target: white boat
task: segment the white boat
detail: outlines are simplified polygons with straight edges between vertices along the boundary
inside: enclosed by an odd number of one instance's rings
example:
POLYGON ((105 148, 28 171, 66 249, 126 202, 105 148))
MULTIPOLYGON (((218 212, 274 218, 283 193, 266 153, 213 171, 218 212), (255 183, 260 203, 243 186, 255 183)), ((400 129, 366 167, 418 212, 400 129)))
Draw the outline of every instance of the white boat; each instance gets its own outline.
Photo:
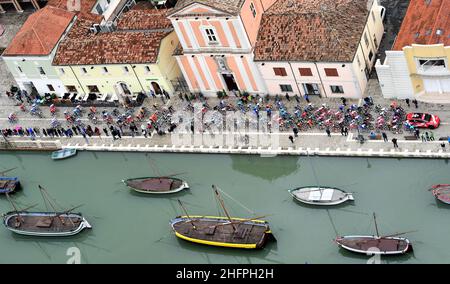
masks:
POLYGON ((80 213, 67 213, 45 212, 19 212, 14 211, 5 213, 3 223, 7 229, 17 234, 31 236, 54 237, 59 237, 76 235, 84 229, 88 229, 92 228, 85 218, 80 213))
POLYGON ((401 235, 408 233, 408 232, 394 234, 386 236, 380 236, 376 219, 375 212, 373 215, 375 228, 376 230, 376 235, 353 235, 338 237, 335 240, 336 244, 340 247, 349 251, 362 254, 369 255, 396 255, 405 254, 412 251, 413 249, 411 242, 407 238, 399 237, 401 235))
POLYGON ((61 150, 53 152, 51 156, 53 160, 59 160, 68 158, 73 156, 77 154, 77 150, 75 149, 64 149, 62 150, 61 150))
POLYGON ((306 187, 302 187, 290 190, 289 191, 293 198, 298 201, 306 204, 315 205, 332 206, 341 204, 345 202, 354 200, 352 193, 348 193, 342 190, 337 188, 316 186, 308 186, 306 187))
POLYGON ((189 188, 189 186, 187 182, 177 178, 169 177, 145 177, 141 178, 137 178, 124 180, 122 182, 130 188, 137 192, 147 194, 171 194, 176 193, 189 188))
POLYGON ((395 255, 404 254, 412 250, 412 246, 409 240, 405 238, 399 237, 390 237, 368 236, 345 236, 336 238, 335 242, 344 249, 357 253, 368 255, 395 255))

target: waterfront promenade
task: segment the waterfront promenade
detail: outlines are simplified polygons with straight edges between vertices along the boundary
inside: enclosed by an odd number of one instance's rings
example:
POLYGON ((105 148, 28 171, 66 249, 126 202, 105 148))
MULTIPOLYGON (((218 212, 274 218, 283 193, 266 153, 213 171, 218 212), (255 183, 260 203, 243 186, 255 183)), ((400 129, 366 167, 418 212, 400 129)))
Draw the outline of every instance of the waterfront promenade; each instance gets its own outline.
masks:
MULTIPOLYGON (((439 138, 450 136, 450 106, 419 103, 419 108, 408 107, 400 101, 407 111, 429 112, 440 116, 442 121, 441 127, 433 131, 436 140, 424 142, 420 140, 409 140, 410 133, 406 132, 394 135, 388 131, 388 143, 381 140, 369 140, 368 133, 363 133, 365 140, 362 144, 356 139, 358 134, 355 130, 347 136, 343 136, 339 133, 332 133, 330 138, 324 131, 317 129, 306 132, 300 132, 292 144, 288 136, 294 136, 292 132, 255 133, 250 131, 245 132, 197 133, 193 134, 188 131, 182 131, 178 134, 172 134, 158 135, 155 131, 147 138, 139 133, 133 137, 129 131, 124 131, 121 139, 113 140, 112 136, 95 136, 83 138, 80 134, 71 138, 61 137, 54 138, 38 136, 34 142, 28 137, 8 136, 8 141, 17 142, 22 146, 26 145, 43 150, 49 149, 38 145, 38 141, 43 142, 58 148, 75 148, 79 150, 98 151, 143 152, 192 153, 250 154, 264 156, 287 155, 353 156, 362 157, 383 157, 450 158, 450 146, 447 141, 439 141, 439 138), (399 147, 395 149, 390 139, 397 138, 399 147), (443 150, 441 146, 443 142, 446 146, 443 150)), ((14 111, 20 116, 17 124, 26 127, 48 128, 51 120, 48 108, 42 107, 44 114, 44 118, 33 117, 26 113, 21 113, 13 101, 3 95, 0 99, 2 104, 0 111, 0 128, 14 127, 6 118, 8 112, 14 111)), ((376 104, 389 105, 389 101, 383 100, 378 94, 379 90, 376 81, 372 80, 367 95, 373 96, 376 104)), ((319 105, 324 102, 331 106, 339 104, 337 100, 315 98, 311 98, 312 103, 319 105)), ((182 102, 176 96, 166 103, 177 109, 182 109, 182 102)), ((145 105, 149 107, 156 102, 160 103, 160 99, 147 98, 145 105)), ((59 108, 57 118, 66 126, 63 116, 64 108, 59 108)), ((209 99, 208 104, 213 105, 217 103, 217 99, 209 99)), ((88 118, 84 118, 82 122, 89 124, 88 118)), ((101 129, 105 126, 100 124, 95 126, 101 129)), ((361 103, 356 101, 348 103, 361 103)), ((430 130, 420 130, 424 132, 430 130)))

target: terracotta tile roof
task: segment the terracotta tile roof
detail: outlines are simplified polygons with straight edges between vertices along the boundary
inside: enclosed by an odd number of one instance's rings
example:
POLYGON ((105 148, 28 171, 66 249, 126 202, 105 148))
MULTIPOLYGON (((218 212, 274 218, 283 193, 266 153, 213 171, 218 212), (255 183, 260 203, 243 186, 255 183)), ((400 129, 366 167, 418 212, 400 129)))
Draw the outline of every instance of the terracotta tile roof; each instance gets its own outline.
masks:
POLYGON ((48 0, 47 6, 51 6, 70 11, 76 13, 77 17, 86 19, 99 22, 102 20, 102 16, 97 14, 91 13, 94 6, 97 2, 97 0, 48 0), (80 3, 79 7, 76 6, 76 3, 80 3))
POLYGON ((94 22, 79 18, 67 36, 60 44, 54 59, 53 64, 58 65, 87 65, 110 64, 125 64, 154 63, 157 61, 161 42, 167 35, 173 32, 173 28, 167 28, 167 20, 165 17, 166 11, 151 9, 140 11, 139 7, 129 11, 123 15, 123 22, 118 24, 118 31, 93 34, 89 29, 94 22), (129 13, 135 18, 131 20, 129 13), (139 13, 135 12, 138 9, 139 13))
POLYGON ((279 0, 263 15, 255 50, 255 61, 305 61, 352 62, 363 33, 369 13, 368 9, 373 0, 279 0))
POLYGON ((442 43, 446 46, 450 45, 450 0, 432 0, 428 1, 422 0, 411 0, 407 12, 405 16, 398 35, 394 44, 393 50, 401 50, 406 46, 414 44, 437 44, 442 43), (437 34, 440 29, 441 34, 437 34))
POLYGON ((76 14, 64 10, 49 6, 43 8, 30 15, 4 52, 2 56, 31 55, 49 55, 56 45, 76 14))
POLYGON ((118 29, 123 30, 143 30, 166 29, 172 29, 172 25, 170 20, 167 17, 169 10, 167 9, 153 9, 149 2, 140 2, 132 8, 133 9, 122 15, 117 25, 118 29))
POLYGON ((243 4, 244 4, 245 0, 178 0, 176 5, 175 5, 174 9, 170 14, 176 13, 177 12, 192 4, 197 3, 205 5, 222 11, 233 15, 237 15, 239 14, 243 4))

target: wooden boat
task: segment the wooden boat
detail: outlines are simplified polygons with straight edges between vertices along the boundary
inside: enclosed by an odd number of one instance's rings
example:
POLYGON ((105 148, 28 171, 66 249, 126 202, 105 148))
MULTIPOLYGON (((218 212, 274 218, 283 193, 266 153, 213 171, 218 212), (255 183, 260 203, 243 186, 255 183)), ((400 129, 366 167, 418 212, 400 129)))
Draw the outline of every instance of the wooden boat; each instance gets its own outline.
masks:
POLYGON ((226 217, 204 216, 189 216, 181 201, 178 202, 185 212, 186 216, 180 216, 175 218, 170 221, 170 225, 178 238, 191 242, 205 245, 232 248, 249 249, 256 249, 263 248, 268 240, 275 239, 273 236, 267 221, 259 220, 264 217, 251 218, 246 219, 230 217, 216 188, 214 188, 215 194, 225 213, 226 217))
POLYGON ((55 212, 39 212, 13 211, 5 214, 3 222, 6 228, 15 233, 23 235, 35 236, 52 237, 70 236, 78 234, 85 228, 90 229, 91 225, 87 221, 80 213, 69 213, 63 212, 59 213, 55 212))
POLYGON ((450 204, 450 184, 438 184, 440 185, 435 185, 430 189, 434 197, 440 201, 446 204, 450 204))
POLYGON ((347 250, 358 253, 369 255, 373 255, 377 254, 382 255, 393 255, 404 254, 412 250, 412 246, 409 240, 405 238, 397 237, 390 237, 368 236, 347 236, 335 238, 336 243, 341 247, 347 250))
POLYGON ((343 203, 347 201, 353 201, 354 199, 352 193, 348 193, 340 189, 331 187, 311 186, 301 187, 294 189, 288 191, 293 197, 296 200, 303 203, 313 205, 320 205, 329 206, 338 205, 343 203))
POLYGON ((335 241, 341 248, 357 253, 368 255, 395 255, 404 254, 408 252, 412 251, 412 244, 407 238, 397 237, 406 233, 401 233, 388 236, 380 236, 378 231, 378 227, 376 221, 376 217, 374 213, 373 217, 374 217, 376 231, 377 235, 375 236, 365 235, 355 235, 339 237, 336 238, 335 241))
POLYGON ((7 194, 12 193, 20 189, 20 182, 18 177, 0 177, 0 194, 7 194))
POLYGON ((73 156, 77 154, 77 150, 75 149, 64 149, 62 150, 61 150, 53 152, 51 156, 53 160, 60 160, 68 158, 73 156))
POLYGON ((137 192, 149 194, 170 194, 179 192, 185 189, 189 189, 188 183, 182 180, 177 178, 167 177, 145 177, 141 178, 128 179, 123 181, 127 186, 137 192))
POLYGON ((7 196, 14 210, 3 215, 3 222, 6 228, 11 231, 18 234, 31 236, 54 237, 60 237, 76 235, 84 229, 88 229, 92 228, 85 218, 83 217, 81 213, 70 213, 74 210, 80 206, 78 206, 66 211, 57 211, 55 208, 54 199, 47 193, 45 189, 40 186, 39 187, 40 192, 45 202, 46 206, 50 205, 54 211, 48 212, 34 212, 26 211, 29 209, 19 210, 11 199, 7 196))
POLYGON ((234 248, 251 249, 256 249, 263 248, 267 241, 272 235, 268 222, 264 221, 247 219, 206 216, 179 216, 169 222, 177 237, 184 240, 205 245, 234 248))

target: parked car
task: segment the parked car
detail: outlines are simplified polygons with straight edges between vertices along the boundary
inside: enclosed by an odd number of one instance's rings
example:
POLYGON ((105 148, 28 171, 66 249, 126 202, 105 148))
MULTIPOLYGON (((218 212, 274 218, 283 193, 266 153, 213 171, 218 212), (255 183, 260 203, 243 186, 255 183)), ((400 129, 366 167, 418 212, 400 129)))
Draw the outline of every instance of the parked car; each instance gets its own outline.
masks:
POLYGON ((438 116, 426 113, 409 113, 406 118, 408 123, 418 128, 423 128, 434 129, 439 127, 440 123, 440 119, 438 116))

